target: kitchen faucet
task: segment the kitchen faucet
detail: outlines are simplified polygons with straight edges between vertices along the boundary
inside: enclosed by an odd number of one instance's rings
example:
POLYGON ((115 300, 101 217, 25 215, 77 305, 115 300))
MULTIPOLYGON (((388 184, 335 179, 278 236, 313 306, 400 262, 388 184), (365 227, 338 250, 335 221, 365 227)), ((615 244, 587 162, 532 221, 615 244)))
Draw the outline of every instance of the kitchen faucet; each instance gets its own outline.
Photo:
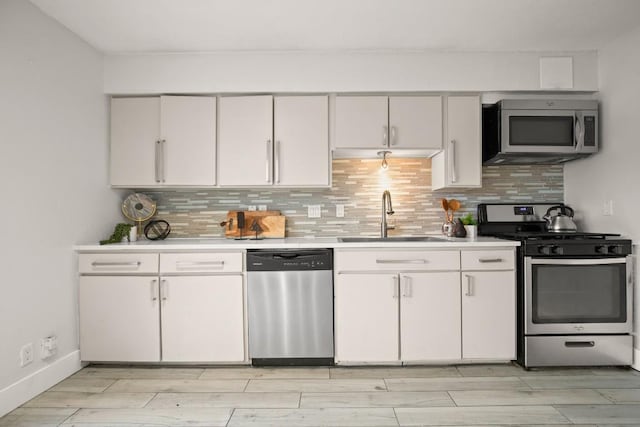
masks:
POLYGON ((394 213, 392 205, 391 196, 389 191, 385 190, 382 195, 382 205, 381 228, 381 237, 386 238, 388 233, 387 232, 389 227, 387 225, 387 215, 393 215, 394 213))

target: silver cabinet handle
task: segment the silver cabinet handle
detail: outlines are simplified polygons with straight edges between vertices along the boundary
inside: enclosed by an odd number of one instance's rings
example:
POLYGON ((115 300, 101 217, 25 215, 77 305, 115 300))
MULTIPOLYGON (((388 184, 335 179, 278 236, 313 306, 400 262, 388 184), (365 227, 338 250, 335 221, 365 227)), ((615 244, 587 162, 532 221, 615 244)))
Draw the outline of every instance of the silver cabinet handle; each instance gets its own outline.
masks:
POLYGON ((160 160, 161 170, 160 177, 162 182, 164 183, 165 181, 165 150, 166 140, 162 138, 161 143, 161 162, 160 160))
POLYGON ((428 263, 428 260, 422 259, 408 259, 404 260, 400 259, 377 259, 376 262, 378 264, 424 264, 428 263))
POLYGON ((271 170, 272 154, 272 143, 271 139, 268 139, 266 145, 266 182, 270 183, 271 181, 272 174, 271 170))
POLYGON ((465 274, 466 281, 467 285, 467 290, 465 294, 465 296, 473 296, 472 289, 472 276, 470 275, 465 274))
POLYGON ((95 261, 90 264, 94 267, 138 267, 142 264, 141 263, 140 261, 134 262, 109 262, 95 261))
POLYGON ((382 145, 384 146, 388 146, 388 126, 383 126, 383 136, 382 145))
POLYGON ((401 276, 402 281, 403 289, 402 297, 411 297, 412 295, 412 280, 410 276, 401 276))
POLYGON ((395 276, 393 276, 393 299, 398 298, 399 279, 397 275, 395 276))
POLYGON ((482 259, 482 258, 478 260, 480 263, 496 263, 503 262, 503 259, 501 258, 488 258, 482 259))
POLYGON ((279 183, 280 181, 280 141, 276 139, 275 143, 274 152, 274 161, 275 165, 274 167, 275 183, 279 183))
POLYGON ((157 139, 155 147, 155 181, 156 183, 160 183, 160 174, 159 170, 160 160, 160 151, 161 141, 157 139))
POLYGON ((451 171, 451 178, 453 183, 456 183, 458 180, 456 168, 456 143, 455 139, 450 141, 450 145, 451 171))
POLYGON ((168 298, 168 289, 167 280, 165 279, 161 279, 160 284, 160 294, 162 301, 166 301, 168 298))
POLYGON ((392 126, 391 129, 390 145, 392 145, 392 146, 397 144, 397 130, 396 126, 392 126))
POLYGON ((158 285, 158 281, 157 279, 153 279, 152 281, 151 279, 151 300, 154 302, 158 300, 158 295, 159 291, 157 285, 158 285))
POLYGON ((224 268, 225 261, 220 260, 218 261, 180 261, 176 262, 176 268, 181 269, 189 268, 206 267, 214 267, 219 269, 224 268))

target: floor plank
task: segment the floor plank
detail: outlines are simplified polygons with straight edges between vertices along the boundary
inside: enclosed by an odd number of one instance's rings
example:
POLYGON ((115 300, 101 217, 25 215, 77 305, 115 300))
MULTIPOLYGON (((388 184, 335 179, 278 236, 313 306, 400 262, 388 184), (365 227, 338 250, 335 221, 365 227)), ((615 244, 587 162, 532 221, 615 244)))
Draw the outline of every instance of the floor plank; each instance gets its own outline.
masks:
POLYGON ((609 388, 613 389, 632 388, 640 388, 640 376, 623 376, 617 375, 613 376, 595 375, 589 375, 587 376, 550 376, 528 377, 522 377, 522 380, 534 389, 588 389, 609 388))
POLYGON ((24 407, 43 408, 140 408, 145 406, 153 397, 155 393, 98 393, 76 392, 48 391, 41 394, 30 401, 23 405, 24 407))
POLYGON ((328 379, 330 376, 328 367, 322 367, 302 368, 294 367, 280 368, 266 367, 262 368, 250 367, 222 367, 218 368, 206 368, 199 379, 328 379))
POLYGON ((441 408, 399 408, 395 410, 400 426, 422 426, 445 425, 498 425, 537 424, 541 425, 552 424, 571 424, 568 420, 552 406, 494 406, 492 407, 463 407, 441 408))
POLYGON ((625 425, 623 424, 640 426, 640 405, 634 404, 623 404, 617 405, 613 405, 558 405, 556 407, 562 414, 575 423, 588 423, 588 422, 607 425, 612 424, 625 425))
POLYGON ((231 409, 203 408, 198 409, 190 408, 144 408, 140 409, 82 409, 67 419, 62 425, 75 427, 100 425, 107 426, 119 426, 123 424, 129 426, 139 425, 148 426, 196 426, 219 427, 226 426, 232 411, 231 409))
POLYGON ((447 392, 381 392, 364 393, 352 392, 350 393, 303 393, 300 402, 300 408, 326 408, 349 407, 353 408, 360 407, 411 407, 456 406, 447 392))
POLYGON ((460 372, 453 366, 447 366, 441 367, 439 366, 425 367, 404 366, 406 367, 335 367, 330 369, 331 378, 369 378, 373 379, 380 378, 411 378, 434 377, 461 377, 460 372))
POLYGON ((57 426, 77 411, 77 408, 27 408, 21 407, 16 409, 0 419, 0 427, 46 427, 57 426))
POLYGON ((300 400, 300 393, 202 393, 186 393, 159 393, 148 403, 146 407, 155 408, 169 408, 173 407, 190 408, 212 408, 216 407, 231 408, 297 408, 300 400))
POLYGON ((593 369, 585 368, 550 368, 526 370, 519 366, 512 364, 476 364, 472 365, 459 365, 457 368, 461 375, 466 377, 487 376, 491 377, 510 376, 551 376, 562 375, 566 376, 571 375, 589 375, 593 374, 593 369))
POLYGON ((293 409, 289 410, 281 409, 239 409, 234 412, 227 427, 260 426, 283 427, 287 426, 304 427, 326 426, 347 427, 374 427, 398 426, 393 408, 324 408, 320 409, 293 409))
POLYGON ((530 387, 517 377, 462 377, 460 378, 418 378, 396 379, 386 379, 385 382, 389 391, 441 391, 464 390, 530 390, 530 387))
POLYGON ((640 403, 640 389, 597 389, 597 391, 612 402, 615 403, 640 403))
POLYGON ((386 391, 386 387, 383 379, 345 379, 305 380, 295 379, 293 380, 250 380, 245 391, 250 392, 329 392, 378 391, 386 391))
POLYGON ((245 389, 248 380, 178 380, 170 379, 166 380, 158 379, 137 379, 135 380, 127 379, 117 381, 105 391, 105 394, 116 392, 219 392, 241 392, 245 389))
POLYGON ((72 377, 64 380, 52 387, 49 391, 85 392, 96 393, 103 392, 116 381, 116 379, 98 378, 86 377, 88 378, 76 377, 72 377))
POLYGON ((449 393, 457 406, 488 406, 521 405, 543 405, 566 404, 609 404, 610 401, 594 390, 589 390, 576 389, 572 390, 500 390, 482 390, 450 391, 449 393))
POLYGON ((204 372, 204 368, 180 368, 150 367, 126 367, 110 366, 91 366, 84 368, 75 374, 70 378, 82 378, 87 377, 98 378, 121 379, 198 379, 204 372))

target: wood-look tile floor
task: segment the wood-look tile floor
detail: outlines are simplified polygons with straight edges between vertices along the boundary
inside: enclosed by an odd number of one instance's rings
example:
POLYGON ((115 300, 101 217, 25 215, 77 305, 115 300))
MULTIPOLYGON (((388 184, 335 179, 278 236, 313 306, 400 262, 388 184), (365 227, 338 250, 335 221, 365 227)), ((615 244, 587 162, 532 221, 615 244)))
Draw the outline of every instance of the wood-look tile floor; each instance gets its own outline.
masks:
POLYGON ((265 426, 336 427, 359 426, 373 427, 392 426, 601 426, 640 426, 640 373, 633 370, 609 368, 524 370, 514 365, 469 365, 434 367, 351 367, 279 368, 227 367, 190 368, 88 366, 0 419, 0 426, 146 426, 265 426))

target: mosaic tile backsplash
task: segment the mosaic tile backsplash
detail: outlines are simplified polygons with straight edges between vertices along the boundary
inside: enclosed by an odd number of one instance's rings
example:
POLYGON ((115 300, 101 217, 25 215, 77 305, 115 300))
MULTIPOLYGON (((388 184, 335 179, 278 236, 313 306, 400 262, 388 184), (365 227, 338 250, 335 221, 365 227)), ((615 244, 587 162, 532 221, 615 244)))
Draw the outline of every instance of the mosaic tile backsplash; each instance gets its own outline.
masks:
POLYGON ((227 211, 247 209, 251 205, 266 205, 269 210, 280 210, 287 218, 286 237, 320 237, 365 235, 374 236, 379 233, 383 190, 390 189, 395 213, 388 222, 395 225, 395 229, 389 231, 389 235, 439 235, 444 216, 438 200, 456 198, 463 204, 457 217, 469 212, 475 213, 476 205, 483 202, 547 201, 560 203, 563 199, 563 165, 483 166, 483 187, 476 189, 444 190, 432 191, 431 186, 431 160, 422 158, 408 159, 389 159, 389 168, 385 171, 380 169, 380 159, 335 159, 332 164, 332 187, 328 189, 275 189, 271 188, 198 190, 194 189, 156 190, 142 191, 156 200, 158 207, 156 218, 168 220, 172 228, 171 237, 225 237, 220 222, 225 220, 227 211), (307 218, 307 205, 321 205, 322 218, 307 218), (336 218, 336 204, 345 205, 345 218, 336 218))

